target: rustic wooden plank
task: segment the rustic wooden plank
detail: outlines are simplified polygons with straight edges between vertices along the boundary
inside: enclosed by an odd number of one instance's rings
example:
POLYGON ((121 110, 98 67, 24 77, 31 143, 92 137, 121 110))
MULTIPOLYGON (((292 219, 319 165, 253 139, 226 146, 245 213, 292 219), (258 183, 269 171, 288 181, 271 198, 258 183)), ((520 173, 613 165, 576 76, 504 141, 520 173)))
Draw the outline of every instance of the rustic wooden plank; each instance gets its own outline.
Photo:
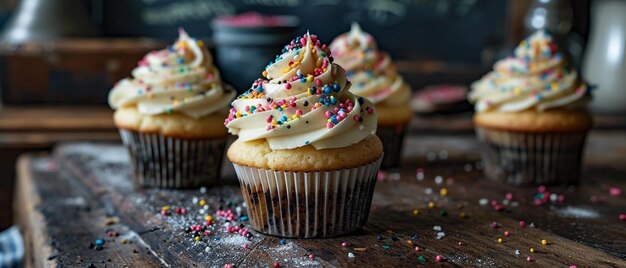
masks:
MULTIPOLYGON (((519 266, 526 262, 525 256, 532 255, 539 264, 554 266, 604 264, 610 266, 624 265, 623 261, 606 253, 622 258, 620 248, 626 236, 619 228, 622 224, 608 215, 623 207, 623 200, 608 200, 593 210, 599 215, 591 219, 569 219, 555 216, 559 212, 547 205, 535 207, 530 204, 535 189, 504 186, 477 179, 481 176, 480 171, 462 171, 468 164, 472 164, 479 158, 474 154, 467 154, 477 147, 469 142, 473 137, 451 140, 445 144, 446 154, 440 152, 441 140, 435 137, 408 140, 409 145, 423 145, 421 150, 409 150, 405 155, 405 166, 398 181, 391 178, 396 174, 389 174, 387 180, 378 182, 370 222, 363 231, 349 237, 318 240, 287 240, 283 245, 278 238, 256 235, 250 242, 251 251, 240 249, 245 240, 230 237, 227 244, 209 241, 206 245, 193 242, 181 231, 180 218, 158 216, 160 206, 169 204, 189 206, 189 200, 195 196, 205 196, 211 208, 222 205, 229 199, 239 198, 236 186, 227 186, 211 189, 204 195, 194 191, 133 190, 129 177, 128 167, 116 155, 124 152, 119 147, 76 145, 61 147, 56 156, 68 170, 94 192, 103 193, 102 199, 112 200, 110 205, 131 229, 146 228, 159 228, 141 235, 142 238, 171 264, 219 266, 228 263, 244 266, 267 266, 276 261, 286 265, 403 265, 420 264, 418 255, 423 254, 431 264, 435 255, 440 254, 447 258, 450 264, 466 266, 519 266), (507 212, 497 213, 490 207, 478 206, 478 200, 482 198, 502 200, 505 192, 514 193, 520 206, 507 208, 507 212), (432 180, 436 174, 447 178, 453 175, 455 183, 446 186, 450 194, 445 197, 425 193, 429 187, 436 193, 441 187, 432 180), (427 166, 427 179, 417 183, 413 169, 417 166, 427 166), (439 215, 439 209, 427 209, 427 203, 431 201, 445 209, 449 215, 445 218, 439 215), (447 236, 439 241, 435 239, 434 225, 441 225, 447 236), (520 229, 517 224, 520 219, 535 223, 537 228, 520 229), (423 253, 417 253, 407 239, 424 248, 423 253), (502 227, 498 229, 490 228, 491 221, 498 221, 502 227), (514 234, 509 238, 504 238, 502 233, 505 229, 514 234), (459 219, 460 212, 470 215, 468 219, 459 219), (551 241, 548 246, 541 245, 540 239, 551 241), (503 244, 496 243, 498 236, 506 239, 503 244), (352 245, 346 248, 340 245, 346 240, 352 245), (527 251, 534 246, 538 251, 532 254, 527 251), (413 216, 413 209, 419 209, 420 215, 413 216), (585 228, 570 227, 572 222, 585 228), (520 250, 521 256, 515 257, 515 249, 520 250), (348 258, 348 252, 352 252, 356 258, 348 258), (202 252, 209 245, 209 253, 202 252), (429 158, 434 152, 437 159, 429 158), (462 241, 465 245, 459 246, 457 241, 462 241), (316 254, 312 261, 309 254, 316 254), (171 256, 174 251, 178 256, 171 256)), ((586 203, 579 197, 592 193, 607 193, 596 181, 608 181, 603 177, 595 177, 572 192, 559 188, 549 189, 565 193, 569 204, 586 203)), ((601 149, 604 136, 599 136, 600 144, 593 140, 601 149)), ((614 175, 624 175, 623 170, 614 175)), ((616 186, 625 186, 617 181, 616 186)))
POLYGON ((80 266, 101 265, 124 267, 134 266, 139 263, 149 266, 163 265, 159 258, 140 237, 123 225, 113 216, 109 214, 97 196, 75 181, 65 179, 56 162, 48 157, 23 156, 19 162, 19 173, 18 200, 16 210, 22 231, 26 234, 27 264, 33 267, 80 266), (93 249, 93 241, 100 238, 106 241, 102 250, 93 249), (108 229, 113 229, 124 235, 107 237, 108 229), (124 241, 124 243, 116 243, 112 241, 124 241))

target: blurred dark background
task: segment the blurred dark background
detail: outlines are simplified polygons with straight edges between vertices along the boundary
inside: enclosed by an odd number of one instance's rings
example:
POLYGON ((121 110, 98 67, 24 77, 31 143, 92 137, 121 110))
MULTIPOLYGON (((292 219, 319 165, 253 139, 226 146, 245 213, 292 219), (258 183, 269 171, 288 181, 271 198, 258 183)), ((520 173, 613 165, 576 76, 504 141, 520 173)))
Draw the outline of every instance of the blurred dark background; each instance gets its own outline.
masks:
MULTIPOLYGON (((202 39, 212 48, 220 70, 228 73, 230 68, 219 57, 233 56, 216 48, 211 22, 216 17, 253 11, 266 15, 291 15, 299 19, 296 35, 309 30, 328 44, 338 34, 348 31, 353 21, 359 22, 362 28, 375 36, 381 49, 389 51, 401 72, 416 92, 429 85, 446 84, 467 85, 488 71, 495 60, 510 53, 519 40, 535 28, 563 27, 560 22, 567 20, 562 42, 572 54, 573 62, 579 64, 589 33, 591 1, 473 0, 248 0, 30 0, 0 0, 0 27, 4 28, 0 51, 0 90, 2 97, 0 119, 0 230, 10 226, 16 157, 22 152, 35 150, 46 151, 59 142, 82 140, 97 141, 118 141, 118 135, 112 122, 110 109, 106 105, 106 95, 115 82, 128 75, 139 59, 148 51, 162 48, 176 38, 179 26, 202 39), (561 21, 546 21, 542 24, 531 18, 545 12, 561 21), (559 2, 558 6, 540 6, 546 2, 559 2), (64 29, 55 32, 55 24, 64 29), (39 29, 43 34, 35 35, 39 29)), ((266 55, 260 62, 266 62, 274 57, 277 51, 266 55)), ((260 74, 261 68, 249 65, 253 72, 260 74)))

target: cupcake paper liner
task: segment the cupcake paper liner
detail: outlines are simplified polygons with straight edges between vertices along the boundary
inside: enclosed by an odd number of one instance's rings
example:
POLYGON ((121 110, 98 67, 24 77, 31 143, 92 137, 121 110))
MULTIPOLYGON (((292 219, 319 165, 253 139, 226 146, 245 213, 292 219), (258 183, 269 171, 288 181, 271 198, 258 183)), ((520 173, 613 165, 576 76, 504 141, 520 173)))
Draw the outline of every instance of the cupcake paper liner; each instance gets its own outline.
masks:
POLYGON ((301 172, 277 171, 244 166, 234 164, 235 170, 239 179, 243 195, 246 202, 251 226, 256 230, 266 234, 284 237, 299 238, 318 238, 340 236, 360 229, 367 221, 371 204, 377 174, 382 158, 374 162, 358 167, 333 171, 301 172))
POLYGON ((394 126, 385 126, 383 127, 379 126, 376 133, 383 145, 385 155, 382 161, 381 169, 386 169, 398 167, 401 163, 401 156, 406 126, 406 124, 401 124, 394 126))
POLYGON ((529 133, 494 130, 483 128, 476 128, 478 138, 486 144, 483 154, 483 159, 486 176, 490 179, 498 182, 516 185, 530 185, 576 184, 579 182, 584 145, 587 132, 571 133, 529 133))
POLYGON ((130 156, 134 180, 138 186, 147 187, 170 188, 189 188, 213 185, 218 182, 226 142, 226 138, 214 139, 184 139, 164 136, 159 134, 139 132, 119 129, 123 144, 128 148, 130 156))

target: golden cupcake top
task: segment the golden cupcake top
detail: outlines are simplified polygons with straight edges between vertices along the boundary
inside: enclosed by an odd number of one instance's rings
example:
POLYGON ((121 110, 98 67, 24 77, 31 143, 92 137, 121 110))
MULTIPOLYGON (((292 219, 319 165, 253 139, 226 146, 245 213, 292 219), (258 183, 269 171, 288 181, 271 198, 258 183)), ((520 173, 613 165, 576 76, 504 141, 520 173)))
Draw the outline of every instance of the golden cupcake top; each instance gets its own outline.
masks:
POLYGON ((127 78, 118 82, 109 94, 109 103, 112 108, 117 109, 123 107, 136 107, 139 112, 144 115, 152 115, 180 113, 193 118, 199 118, 210 114, 227 110, 228 105, 235 96, 235 92, 229 88, 225 87, 207 49, 201 41, 190 37, 182 28, 179 32, 179 39, 175 44, 163 50, 150 52, 139 62, 137 67, 132 72, 132 78, 127 78))
POLYGON ((353 23, 350 31, 339 36, 331 43, 330 47, 336 60, 336 63, 346 69, 348 78, 353 84, 350 90, 356 95, 365 97, 377 104, 394 105, 403 104, 408 105, 411 93, 410 87, 398 73, 388 53, 378 49, 376 42, 373 36, 363 31, 358 24, 353 23))
POLYGON ((239 141, 248 141, 266 139, 271 149, 291 149, 311 145, 317 149, 346 147, 357 143, 374 134, 376 130, 376 117, 373 104, 365 98, 354 96, 349 90, 350 86, 343 68, 336 64, 327 45, 321 43, 317 36, 307 33, 296 38, 284 47, 281 54, 268 64, 263 73, 264 78, 257 79, 248 90, 232 102, 232 108, 225 124, 231 133, 239 136, 239 141))
POLYGON ((552 37, 544 31, 540 30, 521 42, 515 50, 514 55, 496 62, 493 71, 485 75, 481 80, 474 82, 471 86, 472 90, 467 98, 475 104, 476 112, 496 111, 507 112, 517 112, 527 110, 543 111, 550 109, 583 109, 590 98, 589 88, 580 78, 576 70, 568 66, 552 37))

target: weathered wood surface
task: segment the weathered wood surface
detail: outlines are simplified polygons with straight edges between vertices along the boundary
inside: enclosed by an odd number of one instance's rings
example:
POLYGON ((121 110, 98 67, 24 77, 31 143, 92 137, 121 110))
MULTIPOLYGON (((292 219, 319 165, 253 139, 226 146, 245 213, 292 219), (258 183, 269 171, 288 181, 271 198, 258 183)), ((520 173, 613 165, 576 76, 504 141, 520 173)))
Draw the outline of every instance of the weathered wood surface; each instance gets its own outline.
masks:
POLYGON ((242 200, 232 171, 224 171, 225 186, 209 189, 204 193, 198 190, 176 191, 133 189, 127 155, 122 146, 101 144, 70 144, 59 147, 52 156, 27 155, 19 161, 17 217, 27 236, 28 265, 119 267, 127 266, 218 267, 231 263, 238 267, 273 266, 276 261, 282 266, 330 266, 377 267, 434 265, 436 254, 444 257, 446 266, 516 267, 529 264, 525 258, 531 256, 535 265, 558 267, 573 265, 580 267, 626 267, 626 223, 617 218, 626 212, 626 197, 609 195, 610 187, 626 190, 626 132, 595 132, 589 139, 582 184, 575 187, 548 187, 549 191, 562 194, 566 200, 537 206, 532 203, 537 190, 533 187, 510 187, 483 180, 479 164, 478 145, 473 136, 412 136, 407 139, 403 169, 388 172, 377 184, 369 221, 363 230, 346 237, 314 240, 281 239, 256 233, 249 239, 239 235, 226 233, 223 220, 215 215, 217 208, 236 208, 242 200), (203 222, 199 206, 191 201, 195 198, 207 201, 209 214, 215 217, 211 235, 196 243, 183 229, 189 224, 203 222), (515 196, 501 213, 488 205, 479 205, 480 199, 503 201, 507 192, 515 196), (187 214, 163 216, 159 213, 164 205, 187 208, 187 214), (99 238, 107 240, 102 250, 91 249, 89 245, 99 238), (420 181, 416 179, 416 168, 424 169, 425 179, 420 181), (436 239, 435 226, 440 226, 445 235, 442 239, 436 239), (519 228, 520 219, 536 227, 519 228), (116 231, 119 237, 106 236, 106 230, 116 231), (439 194, 444 186, 449 191, 445 197, 439 194), (441 185, 436 184, 436 175, 444 178, 441 185), (501 227, 492 229, 491 222, 497 222, 501 227), (547 246, 541 244, 542 238, 550 242, 547 246), (508 238, 502 234, 507 229, 511 234, 508 238), (428 202, 434 202, 435 208, 429 209, 428 202), (427 261, 423 263, 418 258, 423 255, 427 261), (448 216, 440 215, 443 208, 448 216))

